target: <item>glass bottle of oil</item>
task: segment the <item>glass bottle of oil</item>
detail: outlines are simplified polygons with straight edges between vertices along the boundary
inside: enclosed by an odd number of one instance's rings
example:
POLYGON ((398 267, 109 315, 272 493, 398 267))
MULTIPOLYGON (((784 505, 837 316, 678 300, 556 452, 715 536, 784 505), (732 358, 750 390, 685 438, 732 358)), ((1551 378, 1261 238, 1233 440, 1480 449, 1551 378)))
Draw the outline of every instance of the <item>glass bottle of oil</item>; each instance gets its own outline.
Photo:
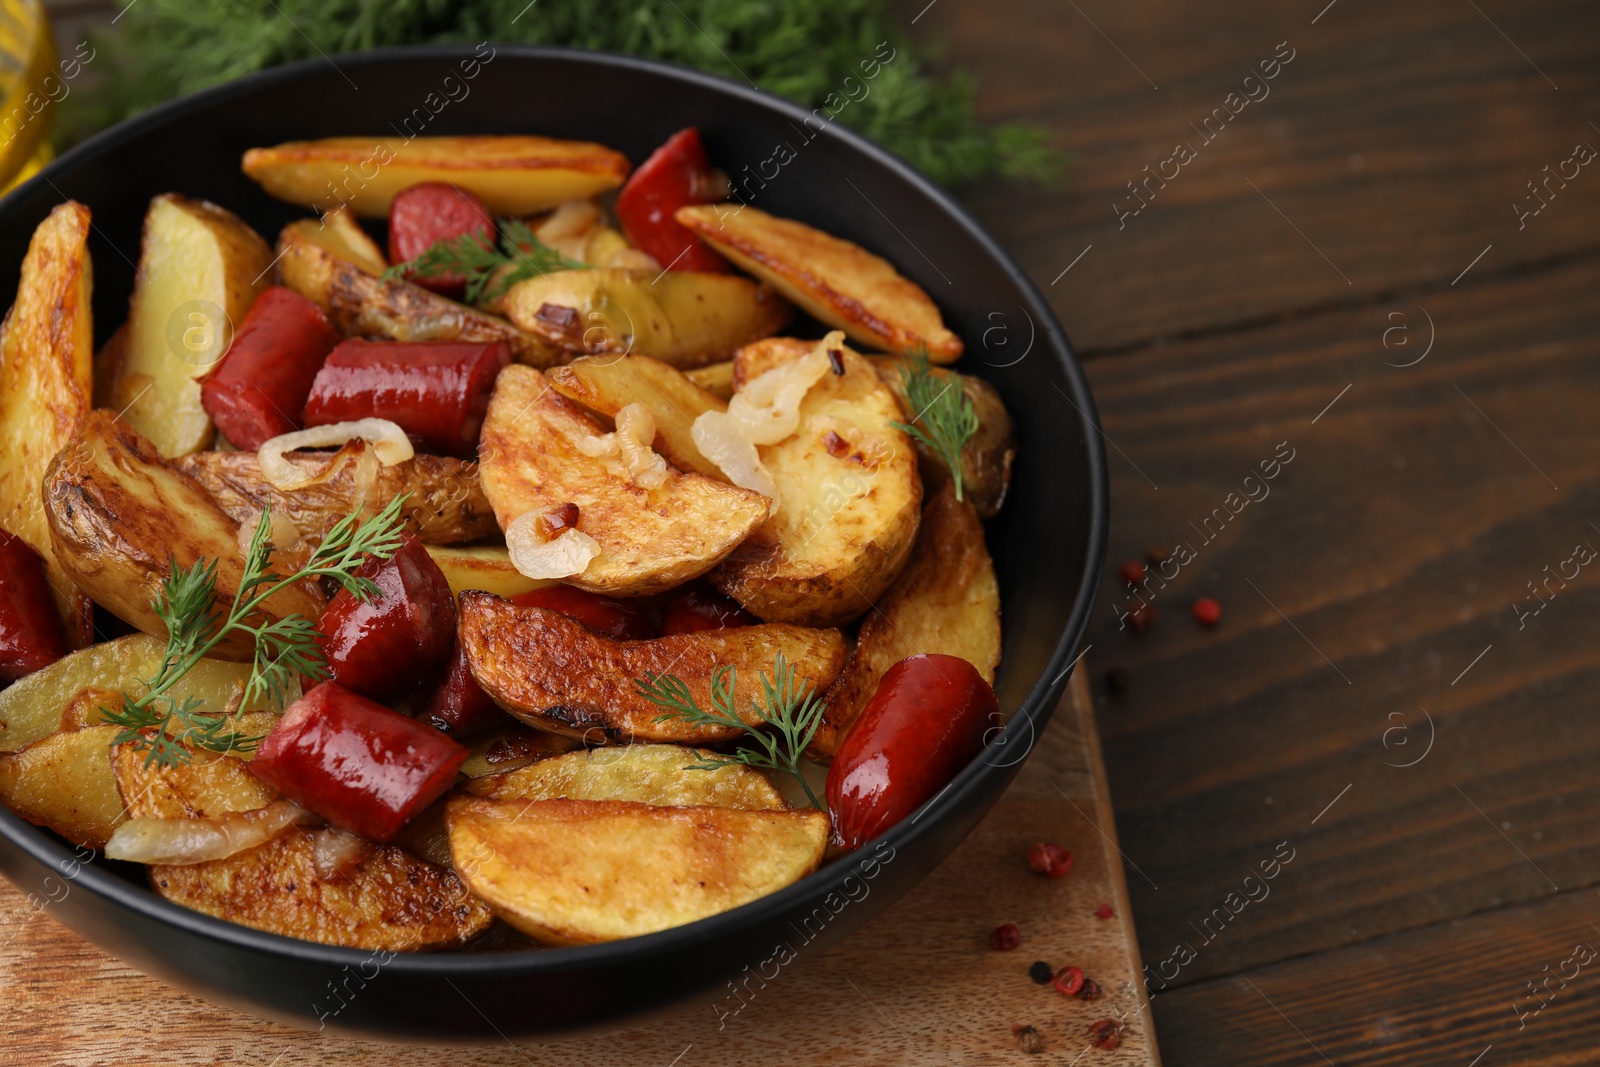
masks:
POLYGON ((0 0, 0 195, 27 179, 53 157, 48 136, 54 117, 54 102, 60 95, 58 59, 49 21, 39 0, 0 0))

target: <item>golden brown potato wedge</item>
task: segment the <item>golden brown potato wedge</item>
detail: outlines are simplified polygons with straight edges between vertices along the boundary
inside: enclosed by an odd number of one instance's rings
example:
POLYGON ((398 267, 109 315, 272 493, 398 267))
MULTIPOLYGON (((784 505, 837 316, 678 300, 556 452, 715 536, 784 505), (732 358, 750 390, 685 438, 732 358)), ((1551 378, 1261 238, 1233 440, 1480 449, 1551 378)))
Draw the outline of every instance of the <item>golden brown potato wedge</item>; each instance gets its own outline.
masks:
POLYGON ((100 850, 126 816, 110 760, 110 746, 123 728, 110 724, 50 735, 0 759, 0 802, 28 821, 49 828, 76 845, 100 850))
POLYGON ((268 843, 225 859, 180 866, 151 867, 150 885, 162 898, 211 916, 256 929, 305 940, 370 950, 417 951, 459 947, 488 928, 494 917, 487 906, 472 896, 453 872, 430 863, 397 846, 381 846, 341 876, 321 877, 315 862, 315 835, 294 827, 268 843))
POLYGON ((781 330, 792 318, 793 308, 769 287, 732 274, 600 268, 554 272, 515 284, 502 299, 503 312, 513 323, 574 355, 637 351, 678 367, 692 367, 729 358, 738 347, 781 330))
POLYGON ((823 856, 828 830, 828 817, 816 810, 752 811, 713 807, 658 807, 621 801, 497 801, 459 795, 448 802, 446 815, 455 867, 475 893, 512 925, 547 944, 570 945, 616 940, 678 926, 731 909, 785 887, 814 870, 823 856))
POLYGON ((357 439, 334 452, 295 452, 285 456, 301 473, 316 476, 312 483, 291 491, 276 490, 261 477, 257 453, 208 451, 185 456, 177 466, 196 480, 230 518, 239 523, 253 522, 263 506, 270 506, 274 518, 288 518, 308 545, 318 544, 332 526, 358 509, 364 517, 377 513, 398 494, 410 494, 402 509, 407 525, 425 544, 451 544, 477 540, 500 532, 479 482, 476 462, 422 454, 388 467, 380 464, 366 442, 357 439))
POLYGON ((799 222, 772 216, 750 206, 706 205, 680 207, 675 217, 734 263, 770 285, 825 324, 844 330, 850 338, 868 347, 904 354, 925 348, 932 362, 951 363, 963 353, 962 340, 944 326, 940 313, 923 289, 898 273, 890 263, 851 242, 836 238, 799 222))
POLYGON ((507 342, 517 362, 542 367, 566 360, 568 354, 537 335, 524 332, 506 320, 398 279, 385 280, 363 267, 336 226, 325 227, 315 220, 300 220, 285 227, 278 240, 280 282, 315 303, 343 335, 403 341, 507 342))
MULTIPOLYGON (((930 368, 936 379, 957 381, 978 418, 979 428, 962 447, 963 498, 971 502, 982 518, 992 518, 999 512, 1007 495, 1016 448, 1015 429, 1008 411, 995 388, 982 379, 941 368, 930 368)), ((909 406, 905 390, 904 361, 898 357, 868 356, 879 375, 901 403, 904 422, 910 423, 919 413, 909 406)), ((925 485, 929 491, 949 475, 944 462, 922 442, 914 440, 925 485)))
MULTIPOLYGON (((842 345, 839 351, 844 374, 824 374, 801 401, 799 429, 792 437, 758 450, 779 491, 777 510, 760 529, 743 541, 709 577, 721 589, 762 619, 812 626, 834 626, 867 611, 898 574, 910 552, 918 524, 922 491, 915 453, 906 434, 891 424, 903 417, 896 398, 865 359, 842 345)), ((736 386, 793 357, 784 346, 769 344, 743 348, 735 362, 736 386)))
POLYGON ((92 267, 86 243, 90 228, 90 209, 71 201, 56 207, 34 233, 22 266, 17 298, 0 328, 0 527, 28 542, 43 558, 71 644, 80 648, 92 640, 92 605, 56 559, 40 497, 44 472, 58 451, 75 435, 90 408, 93 334, 91 312, 92 267))
POLYGON ((702 412, 726 410, 726 403, 696 385, 680 371, 663 362, 637 354, 582 357, 567 366, 552 368, 546 375, 554 390, 590 409, 613 419, 624 406, 638 402, 650 411, 656 424, 655 449, 680 470, 693 471, 720 480, 727 480, 720 467, 703 457, 692 438, 692 423, 702 412))
POLYGON ((985 544, 983 530, 971 503, 955 501, 953 483, 947 480, 927 504, 913 556, 898 580, 862 624, 854 650, 843 673, 827 693, 824 717, 808 753, 821 763, 830 760, 859 715, 876 692, 884 672, 900 660, 916 654, 938 653, 967 659, 991 685, 1001 656, 1000 596, 992 563, 985 544))
POLYGON ((349 208, 342 205, 322 216, 321 244, 331 252, 373 275, 382 275, 389 265, 383 252, 360 225, 349 208))
POLYGON ((687 369, 684 373, 693 383, 725 403, 731 398, 733 391, 733 362, 732 359, 700 367, 687 369))
POLYGON ((782 810, 789 806, 764 773, 742 764, 728 763, 699 770, 690 765, 713 756, 710 752, 673 745, 638 744, 578 751, 503 774, 477 778, 466 784, 468 792, 494 800, 544 800, 558 798, 593 801, 620 800, 666 807, 707 806, 757 810, 782 810))
POLYGON ((502 372, 497 381, 480 438, 480 480, 502 528, 528 512, 544 513, 571 503, 577 506, 576 529, 598 542, 600 550, 581 574, 564 579, 574 586, 598 593, 629 596, 660 592, 697 577, 713 567, 766 518, 769 502, 760 494, 692 472, 666 471, 663 485, 650 489, 636 483, 620 454, 589 456, 579 443, 603 434, 602 426, 549 386, 542 372, 513 365, 502 372))
POLYGON ((212 819, 228 813, 251 811, 264 807, 278 798, 277 791, 250 774, 246 760, 234 756, 190 751, 190 762, 169 767, 147 763, 147 754, 128 742, 112 747, 111 760, 115 781, 129 818, 180 819, 212 819))
MULTIPOLYGON (((147 680, 158 675, 165 649, 165 640, 138 633, 80 650, 0 690, 0 751, 15 751, 65 726, 65 710, 86 690, 117 693, 108 707, 119 708, 123 692, 137 699, 148 690, 147 680)), ((249 665, 207 658, 196 663, 170 691, 179 702, 191 697, 201 699, 204 714, 266 711, 274 707, 268 697, 260 697, 246 706, 242 704, 243 688, 250 671, 249 665)), ((289 703, 299 698, 298 682, 293 682, 287 695, 289 703)), ((84 708, 82 714, 92 714, 92 709, 84 708)))
POLYGON ((570 738, 540 730, 508 718, 503 726, 495 727, 474 738, 469 746, 469 756, 461 769, 461 774, 470 778, 507 774, 536 762, 561 756, 578 748, 578 742, 570 738))
POLYGON ((474 678, 499 705, 528 724, 594 744, 647 742, 708 743, 736 738, 740 731, 673 720, 657 722, 664 710, 638 692, 637 681, 667 674, 681 678, 701 708, 709 709, 711 675, 719 665, 737 668, 740 712, 749 723, 761 722, 755 710, 761 672, 773 673, 776 656, 781 653, 799 678, 808 679, 819 693, 831 685, 845 662, 845 642, 840 632, 774 624, 698 632, 637 641, 617 640, 595 632, 556 612, 534 607, 523 608, 489 594, 469 591, 460 597, 460 634, 474 678))
POLYGON ((243 321, 257 295, 271 284, 272 253, 265 241, 237 216, 211 203, 168 194, 154 198, 145 219, 138 276, 131 301, 125 346, 109 403, 166 458, 176 457, 207 447, 214 438, 214 428, 202 405, 200 380, 229 347, 234 328, 243 321))
POLYGON ((393 196, 411 186, 428 182, 446 182, 476 194, 496 215, 524 216, 549 210, 565 201, 588 198, 621 185, 631 169, 627 158, 599 144, 531 136, 424 136, 405 139, 342 137, 290 142, 245 152, 242 169, 274 197, 322 212, 344 203, 363 217, 386 218, 393 196))
MULTIPOLYGON (((147 634, 165 638, 167 629, 152 607, 173 562, 188 568, 201 559, 215 560, 218 596, 230 601, 242 578, 244 561, 238 538, 238 525, 219 508, 195 480, 162 462, 152 445, 110 412, 96 409, 45 474, 44 499, 56 555, 74 581, 100 604, 147 634)), ((267 618, 278 619, 294 613, 315 620, 326 601, 316 586, 303 583, 278 592, 262 606, 267 618)), ((235 633, 213 651, 219 659, 250 660, 254 643, 235 633)))
POLYGON ((555 580, 529 578, 519 573, 511 563, 508 550, 503 546, 459 546, 425 545, 429 553, 444 574, 453 592, 458 595, 468 589, 482 590, 507 598, 549 585, 556 584, 555 580))
POLYGON ((106 712, 115 712, 121 708, 124 694, 119 690, 91 686, 81 689, 73 695, 62 710, 59 717, 59 731, 66 732, 106 724, 106 712))
POLYGON ((125 321, 114 332, 93 358, 93 407, 111 407, 113 388, 122 374, 121 367, 126 354, 127 326, 125 321))

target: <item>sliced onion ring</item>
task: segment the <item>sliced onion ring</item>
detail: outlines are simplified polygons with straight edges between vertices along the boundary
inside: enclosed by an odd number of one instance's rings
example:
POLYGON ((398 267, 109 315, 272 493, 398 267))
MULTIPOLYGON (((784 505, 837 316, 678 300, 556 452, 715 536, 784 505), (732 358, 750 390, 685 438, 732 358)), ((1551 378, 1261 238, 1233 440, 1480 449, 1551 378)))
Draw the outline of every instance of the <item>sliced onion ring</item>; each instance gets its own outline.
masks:
POLYGON ((290 491, 305 487, 317 480, 319 474, 302 472, 285 458, 285 453, 304 448, 340 446, 358 438, 368 442, 372 452, 385 467, 411 459, 415 454, 413 446, 401 427, 389 420, 367 418, 314 427, 269 439, 258 449, 258 463, 263 480, 279 491, 290 491))
POLYGON ((375 850, 376 845, 364 838, 340 829, 329 827, 314 834, 313 864, 318 876, 326 881, 345 877, 375 850))
POLYGON ((158 865, 181 865, 224 859, 268 842, 292 826, 321 823, 320 818, 290 800, 279 799, 260 809, 227 813, 213 818, 193 819, 133 818, 118 826, 109 839, 105 851, 107 858, 158 865))
POLYGON ((719 467, 732 484, 761 493, 772 501, 769 512, 776 510, 778 494, 776 483, 761 461, 755 444, 743 435, 724 412, 708 411, 698 416, 692 426, 691 436, 700 453, 719 467))
POLYGON ((511 522, 504 533, 511 563, 518 572, 527 577, 539 579, 553 579, 569 577, 582 574, 592 559, 600 553, 600 545, 594 538, 574 528, 565 529, 553 539, 546 541, 541 538, 538 523, 544 512, 530 510, 511 522))

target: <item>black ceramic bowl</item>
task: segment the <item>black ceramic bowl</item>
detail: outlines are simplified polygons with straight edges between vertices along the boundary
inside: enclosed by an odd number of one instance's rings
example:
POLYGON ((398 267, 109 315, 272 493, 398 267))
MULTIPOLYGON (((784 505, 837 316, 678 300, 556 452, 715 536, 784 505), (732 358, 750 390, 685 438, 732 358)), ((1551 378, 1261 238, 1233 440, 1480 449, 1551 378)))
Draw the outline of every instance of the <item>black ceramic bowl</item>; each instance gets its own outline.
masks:
POLYGON ((1009 503, 987 531, 1002 590, 1006 638, 997 689, 1010 724, 945 791, 852 862, 836 862, 787 889, 723 915, 653 935, 599 946, 553 950, 385 956, 293 940, 233 925, 164 902, 149 892, 139 868, 78 856, 58 838, 0 808, 0 872, 46 905, 46 913, 143 971, 213 1001, 288 1023, 378 1039, 465 1043, 605 1026, 699 996, 711 1001, 725 978, 789 945, 802 962, 874 917, 930 871, 967 835, 1011 781, 1061 694, 1092 604, 1106 533, 1107 495, 1103 457, 1090 393, 1058 322, 1026 276, 952 198, 894 157, 835 122, 743 85, 655 62, 562 49, 481 48, 474 78, 462 76, 472 48, 407 49, 343 56, 274 69, 161 107, 73 149, 0 204, 0 293, 12 294, 31 232, 53 205, 72 197, 92 208, 97 342, 125 318, 145 209, 152 196, 172 190, 233 209, 271 241, 285 222, 307 213, 269 198, 239 171, 247 148, 332 135, 527 133, 600 141, 639 161, 676 130, 698 124, 714 161, 764 210, 805 221, 881 254, 928 291, 969 348, 960 368, 994 383, 1015 417, 1020 443, 1009 503))

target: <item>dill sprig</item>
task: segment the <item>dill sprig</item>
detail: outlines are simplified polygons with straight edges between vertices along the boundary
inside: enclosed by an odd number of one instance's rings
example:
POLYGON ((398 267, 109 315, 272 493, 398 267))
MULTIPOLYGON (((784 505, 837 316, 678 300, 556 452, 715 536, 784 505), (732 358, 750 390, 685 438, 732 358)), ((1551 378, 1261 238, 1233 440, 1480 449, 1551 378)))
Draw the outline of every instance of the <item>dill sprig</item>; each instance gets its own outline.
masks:
POLYGON ((957 500, 963 500, 962 447, 979 430, 979 420, 971 400, 962 388, 959 376, 953 374, 937 375, 933 372, 926 350, 918 349, 901 364, 901 380, 908 404, 915 413, 911 424, 896 422, 890 423, 925 445, 941 458, 951 472, 957 500))
POLYGON ((744 744, 729 755, 700 756, 689 768, 707 770, 730 764, 742 764, 789 774, 798 781, 813 807, 825 810, 805 779, 798 764, 820 725, 825 704, 808 679, 800 678, 781 652, 777 653, 772 677, 760 671, 764 707, 754 707, 758 717, 775 731, 754 729, 738 713, 736 699, 737 669, 730 665, 714 667, 711 678, 711 710, 702 709, 681 677, 665 674, 635 681, 639 692, 653 703, 667 710, 654 721, 678 720, 694 725, 734 728, 744 732, 755 744, 744 744))
POLYGON ((146 753, 145 765, 175 766, 189 761, 189 747, 220 753, 252 750, 262 738, 234 732, 229 715, 199 711, 205 702, 194 695, 180 701, 170 692, 183 676, 231 634, 244 633, 254 637, 254 657, 242 698, 248 702, 266 694, 282 708, 289 683, 298 675, 320 680, 328 674, 314 622, 295 613, 278 619, 254 618, 265 601, 281 590, 303 580, 328 577, 365 602, 377 593, 376 584, 354 572, 369 556, 387 560, 401 545, 401 509, 406 498, 402 494, 376 515, 358 525, 355 513, 335 524, 301 569, 286 577, 273 573, 270 513, 264 506, 246 555, 243 579, 226 613, 218 603, 216 584, 217 560, 200 559, 187 568, 170 559, 171 573, 151 607, 167 626, 167 645, 160 669, 137 701, 125 694, 120 712, 102 708, 103 719, 124 728, 114 740, 146 753))
POLYGON ((491 303, 518 282, 554 271, 588 269, 590 265, 567 258, 555 249, 541 242, 525 222, 512 218, 499 219, 501 238, 498 250, 482 236, 470 233, 436 242, 412 260, 389 267, 381 277, 386 280, 405 276, 427 278, 453 275, 466 278, 465 301, 471 304, 491 303))

